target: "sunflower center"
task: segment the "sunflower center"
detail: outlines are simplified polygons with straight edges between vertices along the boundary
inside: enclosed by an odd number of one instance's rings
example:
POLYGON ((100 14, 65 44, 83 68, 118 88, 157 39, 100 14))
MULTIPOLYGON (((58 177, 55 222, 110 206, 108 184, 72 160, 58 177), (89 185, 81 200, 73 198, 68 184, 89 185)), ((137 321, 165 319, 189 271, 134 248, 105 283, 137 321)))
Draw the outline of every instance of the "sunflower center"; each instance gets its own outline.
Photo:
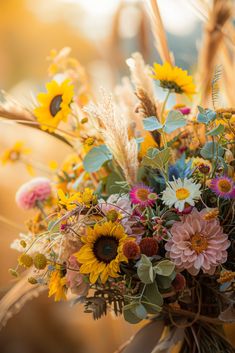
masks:
POLYGON ((190 193, 189 192, 186 188, 180 188, 176 190, 176 196, 178 200, 184 200, 189 197, 190 193))
POLYGON ((102 236, 98 238, 94 244, 93 251, 95 255, 98 260, 107 263, 109 263, 116 258, 117 254, 118 245, 118 241, 116 238, 107 236, 102 236))
POLYGON ((149 191, 147 189, 141 188, 137 190, 136 194, 139 200, 142 201, 147 201, 148 199, 149 191))
POLYGON ((197 233, 193 235, 191 239, 191 248, 197 252, 198 254, 207 249, 208 245, 207 239, 202 235, 197 233))
POLYGON ((50 107, 49 107, 51 115, 54 117, 55 117, 57 113, 61 110, 62 96, 63 95, 58 95, 56 96, 52 99, 52 100, 50 104, 50 107))
POLYGON ((172 81, 165 80, 161 80, 160 83, 161 87, 165 89, 168 89, 175 92, 180 94, 183 93, 183 90, 176 82, 172 81))
POLYGON ((231 183, 227 180, 223 179, 225 180, 219 180, 218 183, 218 187, 221 192, 225 192, 226 193, 231 191, 232 187, 231 183))

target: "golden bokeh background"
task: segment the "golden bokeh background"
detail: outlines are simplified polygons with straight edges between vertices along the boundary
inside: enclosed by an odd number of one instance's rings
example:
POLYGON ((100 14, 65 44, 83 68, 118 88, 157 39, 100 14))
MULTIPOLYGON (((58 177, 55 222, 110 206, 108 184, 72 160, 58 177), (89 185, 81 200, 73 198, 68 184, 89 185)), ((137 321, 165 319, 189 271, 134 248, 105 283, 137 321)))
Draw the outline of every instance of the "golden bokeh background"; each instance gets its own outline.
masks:
MULTIPOLYGON (((78 59, 87 70, 94 90, 100 85, 112 88, 127 71, 124 60, 134 51, 141 51, 146 61, 151 64, 157 57, 153 44, 144 1, 94 0, 0 0, 0 88, 9 92, 21 102, 26 105, 46 81, 48 63, 46 59, 51 49, 61 49, 66 46, 72 47, 72 55, 78 59)), ((55 303, 44 294, 30 302, 10 320, 8 324, 0 333, 0 353, 111 353, 130 337, 138 328, 125 323, 123 318, 115 318, 110 314, 98 321, 93 321, 89 315, 82 312, 82 308, 78 305, 72 308, 68 303, 55 303)), ((23 224, 28 217, 28 213, 18 209, 14 201, 16 189, 24 182, 31 178, 22 164, 0 166, 0 230, 0 280, 1 296, 5 293, 14 282, 8 273, 8 268, 14 267, 17 257, 17 252, 10 249, 10 244, 24 228, 23 224)), ((175 53, 177 63, 187 67, 194 64, 196 49, 196 41, 201 32, 201 24, 196 15, 187 6, 187 0, 178 0, 177 10, 174 0, 161 0, 159 3, 164 14, 163 19, 167 27, 170 47, 175 53), (182 25, 182 18, 186 19, 182 25)), ((69 147, 48 135, 30 128, 0 121, 0 154, 18 140, 23 140, 32 150, 32 155, 35 160, 47 164, 51 160, 56 160, 59 164, 69 152, 69 147)), ((37 175, 46 175, 38 170, 37 175)))

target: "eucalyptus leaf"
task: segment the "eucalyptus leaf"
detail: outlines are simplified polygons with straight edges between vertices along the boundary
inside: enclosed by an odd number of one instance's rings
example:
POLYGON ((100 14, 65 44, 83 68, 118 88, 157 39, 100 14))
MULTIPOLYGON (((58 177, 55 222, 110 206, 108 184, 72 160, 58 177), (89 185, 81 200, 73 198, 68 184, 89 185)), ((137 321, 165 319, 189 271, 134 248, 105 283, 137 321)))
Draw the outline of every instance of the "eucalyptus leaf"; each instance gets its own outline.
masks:
POLYGON ((224 148, 217 144, 219 143, 211 141, 209 142, 207 142, 201 150, 200 153, 203 158, 208 159, 212 159, 216 158, 216 155, 218 155, 218 157, 222 157, 224 153, 224 148))
POLYGON ((169 149, 168 147, 164 149, 156 152, 154 150, 155 154, 152 159, 151 157, 145 156, 143 159, 143 165, 148 166, 154 169, 158 169, 163 170, 168 162, 170 157, 170 147, 169 149))
POLYGON ((155 278, 155 274, 153 270, 152 263, 148 258, 147 256, 143 255, 142 255, 140 260, 138 261, 137 266, 137 273, 141 282, 146 284, 151 283, 153 282, 155 278))
POLYGON ((225 129, 224 125, 220 124, 219 125, 209 132, 208 131, 207 135, 212 136, 217 136, 223 133, 225 129))
POLYGON ((152 117, 148 117, 144 119, 143 120, 143 125, 145 130, 149 131, 153 131, 161 129, 163 126, 157 119, 155 116, 150 116, 152 117))
POLYGON ((176 273, 174 270, 173 272, 169 277, 158 275, 156 277, 156 281, 158 285, 158 287, 162 289, 162 290, 166 290, 170 288, 171 286, 171 284, 174 279, 176 275, 176 273))
POLYGON ((148 304, 144 303, 145 307, 148 312, 148 313, 153 314, 161 311, 161 307, 163 304, 163 299, 160 293, 156 282, 154 282, 154 283, 146 285, 146 287, 143 296, 143 301, 148 302, 150 303, 148 304))
POLYGON ((131 309, 137 304, 135 303, 131 304, 129 304, 123 307, 123 311, 124 319, 128 322, 132 324, 136 324, 140 322, 142 319, 137 316, 131 309))
POLYGON ((135 303, 137 304, 135 305, 131 308, 132 313, 140 319, 142 320, 146 318, 147 314, 147 312, 143 304, 139 303, 135 303))
POLYGON ((216 119, 216 112, 210 109, 203 109, 202 107, 198 106, 198 109, 200 113, 198 114, 197 119, 198 122, 203 123, 207 125, 208 124, 216 119))
POLYGON ((184 116, 180 111, 176 110, 173 110, 169 112, 164 125, 163 130, 167 133, 171 133, 177 129, 186 125, 187 121, 184 116))
POLYGON ((175 268, 175 267, 174 263, 169 260, 166 259, 166 260, 161 261, 156 264, 153 269, 156 274, 168 277, 169 276, 172 274, 175 268))
POLYGON ((103 144, 103 145, 98 146, 94 147, 88 152, 83 161, 83 165, 85 170, 88 172, 94 172, 98 171, 105 162, 112 159, 112 155, 107 146, 103 144))

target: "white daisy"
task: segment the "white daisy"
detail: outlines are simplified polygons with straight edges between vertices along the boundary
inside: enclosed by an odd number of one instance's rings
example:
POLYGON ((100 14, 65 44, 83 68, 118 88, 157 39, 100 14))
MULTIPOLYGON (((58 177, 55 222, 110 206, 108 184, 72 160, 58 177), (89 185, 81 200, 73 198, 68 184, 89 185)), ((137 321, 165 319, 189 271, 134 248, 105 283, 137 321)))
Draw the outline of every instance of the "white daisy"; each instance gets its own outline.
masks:
POLYGON ((176 208, 181 212, 182 212, 186 204, 192 206, 196 205, 194 201, 199 199, 201 194, 200 188, 201 186, 200 184, 196 184, 191 180, 193 179, 187 179, 181 180, 179 177, 179 179, 172 181, 168 182, 168 184, 167 188, 163 191, 162 195, 162 199, 165 205, 171 207, 174 205, 175 209, 176 208))

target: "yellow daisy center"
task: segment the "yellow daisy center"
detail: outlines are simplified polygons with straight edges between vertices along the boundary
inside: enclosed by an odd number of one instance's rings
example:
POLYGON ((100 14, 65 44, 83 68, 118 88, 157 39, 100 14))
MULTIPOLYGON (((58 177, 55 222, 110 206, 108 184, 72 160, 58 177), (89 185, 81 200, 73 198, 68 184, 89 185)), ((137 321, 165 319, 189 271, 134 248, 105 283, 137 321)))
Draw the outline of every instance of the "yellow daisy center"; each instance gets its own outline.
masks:
POLYGON ((232 187, 231 183, 227 180, 219 180, 218 183, 218 187, 221 192, 225 192, 226 193, 231 191, 232 187))
POLYGON ((147 189, 141 188, 137 190, 136 194, 139 200, 143 201, 147 201, 148 199, 149 191, 147 189))
POLYGON ((184 200, 188 198, 190 194, 188 190, 185 188, 178 188, 180 189, 176 190, 176 196, 178 200, 184 200))
POLYGON ((57 113, 61 110, 62 96, 63 95, 56 95, 52 100, 50 104, 50 107, 49 107, 51 115, 54 117, 55 117, 57 113))
POLYGON ((101 236, 95 241, 93 248, 93 252, 95 256, 98 260, 102 262, 109 263, 116 258, 118 251, 117 253, 119 243, 117 239, 113 237, 101 236))
POLYGON ((191 239, 191 248, 197 252, 198 254, 207 249, 208 245, 207 239, 202 235, 197 233, 193 235, 191 239))

